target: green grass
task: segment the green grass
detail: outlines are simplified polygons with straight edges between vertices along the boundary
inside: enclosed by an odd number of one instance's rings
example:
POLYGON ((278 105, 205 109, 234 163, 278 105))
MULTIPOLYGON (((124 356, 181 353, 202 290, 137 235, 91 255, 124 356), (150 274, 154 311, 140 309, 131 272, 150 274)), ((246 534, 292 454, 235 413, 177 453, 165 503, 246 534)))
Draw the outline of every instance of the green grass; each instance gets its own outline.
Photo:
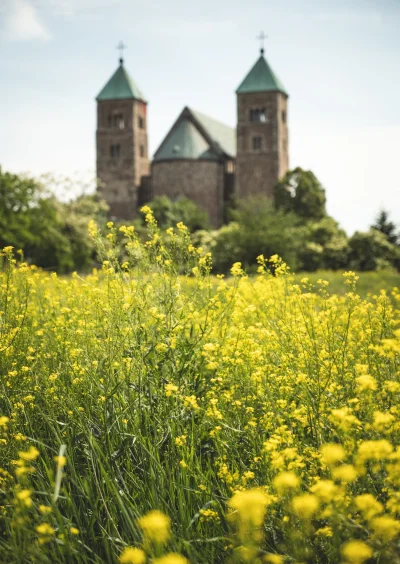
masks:
MULTIPOLYGON (((357 291, 361 297, 365 298, 369 294, 374 295, 379 294, 380 290, 385 290, 389 293, 396 287, 400 287, 400 273, 392 271, 381 271, 379 272, 357 272, 359 279, 357 283, 357 291)), ((306 276, 312 284, 316 284, 319 279, 327 280, 329 283, 328 289, 331 294, 335 293, 343 296, 348 291, 348 287, 344 282, 343 271, 333 271, 325 270, 311 273, 309 272, 296 274, 295 278, 297 282, 306 276)))

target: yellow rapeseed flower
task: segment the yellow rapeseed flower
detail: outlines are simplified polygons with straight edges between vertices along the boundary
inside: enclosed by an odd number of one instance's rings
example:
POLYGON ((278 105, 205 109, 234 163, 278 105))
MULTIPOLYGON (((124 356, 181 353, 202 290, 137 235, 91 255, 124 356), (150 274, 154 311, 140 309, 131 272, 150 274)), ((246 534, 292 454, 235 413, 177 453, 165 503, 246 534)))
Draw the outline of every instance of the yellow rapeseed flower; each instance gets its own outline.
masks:
POLYGON ((119 558, 120 564, 144 564, 146 560, 146 556, 145 552, 141 549, 134 547, 126 547, 122 553, 119 558))
POLYGON ((322 462, 328 466, 332 466, 344 460, 346 456, 346 453, 342 445, 334 443, 330 443, 322 445, 321 450, 321 458, 322 462))
POLYGON ((63 469, 66 464, 67 460, 65 456, 61 455, 62 456, 55 456, 54 459, 57 464, 57 466, 59 469, 63 469))
POLYGON ((353 466, 348 464, 346 465, 342 465, 332 469, 332 475, 334 479, 340 481, 344 483, 349 483, 354 481, 357 479, 358 475, 356 468, 353 466))
POLYGON ((181 555, 177 553, 170 553, 158 558, 157 558, 153 560, 153 564, 189 564, 188 560, 186 558, 181 555))
POLYGON ((236 492, 233 497, 229 500, 228 505, 237 512, 236 514, 239 521, 250 524, 254 527, 260 527, 263 522, 267 507, 271 502, 270 497, 262 490, 258 488, 236 492))
POLYGON ((170 518, 160 511, 158 510, 153 510, 138 519, 138 523, 143 532, 145 539, 153 542, 164 543, 170 538, 170 518))
POLYGON ((283 494, 287 491, 293 490, 298 488, 300 484, 300 480, 296 474, 292 472, 282 472, 274 478, 273 483, 274 487, 279 494, 283 494))
POLYGON ((385 542, 389 542, 399 535, 400 531, 400 522, 389 516, 385 515, 376 517, 372 520, 371 524, 374 531, 375 535, 385 542))
POLYGON ((21 451, 18 453, 20 458, 25 461, 32 461, 36 459, 39 455, 40 454, 38 450, 33 446, 29 446, 31 447, 26 451, 21 451))
POLYGON ((234 276, 240 276, 244 274, 244 271, 243 271, 241 262, 237 262, 233 264, 230 271, 233 277, 234 276))
POLYGON ((36 527, 36 531, 41 535, 50 536, 50 535, 54 535, 55 531, 55 530, 52 526, 47 523, 42 523, 36 527))
POLYGON ((357 387, 359 391, 364 391, 368 390, 375 391, 377 388, 377 384, 376 380, 372 376, 367 374, 364 374, 356 378, 357 387))
POLYGON ((383 512, 384 506, 371 494, 367 493, 355 497, 354 501, 357 508, 366 520, 369 520, 376 515, 383 512))
POLYGON ((317 536, 327 537, 328 538, 333 537, 333 531, 331 527, 327 526, 322 528, 321 528, 316 531, 315 534, 317 536))
POLYGON ((395 417, 390 413, 389 412, 375 411, 374 413, 374 417, 373 428, 378 431, 383 431, 388 428, 392 426, 392 425, 395 421, 395 417))
POLYGON ((188 435, 182 435, 175 438, 175 444, 178 446, 184 446, 186 444, 187 436, 188 435))
POLYGON ((276 554, 268 554, 264 556, 263 561, 264 562, 271 564, 284 564, 284 558, 282 555, 276 554))
POLYGON ((361 443, 358 449, 357 458, 357 463, 362 464, 369 460, 381 460, 389 457, 393 450, 391 443, 385 439, 375 441, 365 441, 361 443))
POLYGON ((24 489, 22 490, 17 492, 16 496, 18 500, 22 502, 25 506, 29 507, 33 504, 31 497, 32 491, 28 489, 24 489))
POLYGON ((299 496, 295 496, 292 500, 292 508, 295 513, 301 518, 307 520, 312 518, 318 510, 319 506, 319 502, 318 498, 314 495, 310 494, 304 494, 299 496))
POLYGON ((331 480, 318 480, 310 489, 311 492, 315 494, 318 498, 324 502, 328 502, 332 500, 338 496, 339 491, 339 487, 331 480))
POLYGON ((178 386, 175 385, 171 383, 169 383, 165 385, 165 394, 167 397, 171 397, 171 396, 176 394, 179 390, 178 386))
POLYGON ((341 550, 342 554, 347 564, 361 564, 367 560, 372 556, 373 552, 369 546, 363 542, 358 540, 351 540, 342 546, 341 550))

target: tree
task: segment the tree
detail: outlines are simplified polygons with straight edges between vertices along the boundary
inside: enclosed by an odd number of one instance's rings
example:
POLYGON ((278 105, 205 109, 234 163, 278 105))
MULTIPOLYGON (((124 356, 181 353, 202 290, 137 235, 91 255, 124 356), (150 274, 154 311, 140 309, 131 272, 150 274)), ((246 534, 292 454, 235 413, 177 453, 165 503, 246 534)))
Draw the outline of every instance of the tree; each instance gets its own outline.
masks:
POLYGON ((211 247, 214 267, 217 272, 226 272, 234 261, 240 261, 247 268, 256 264, 257 255, 263 254, 266 258, 278 253, 291 267, 297 267, 297 241, 296 233, 298 221, 295 215, 275 209, 272 202, 268 198, 262 197, 255 197, 238 201, 236 209, 231 212, 233 221, 216 232, 211 247))
POLYGON ((355 270, 365 271, 372 270, 379 270, 392 267, 398 263, 400 256, 400 249, 388 241, 386 236, 381 232, 375 229, 371 229, 367 232, 357 232, 349 239, 350 254, 349 258, 351 268, 355 270))
POLYGON ((389 214, 386 210, 381 210, 376 219, 374 224, 370 227, 384 234, 389 242, 395 245, 400 244, 400 235, 398 234, 396 225, 393 222, 389 221, 389 214))
POLYGON ((58 205, 58 212, 62 225, 62 234, 68 239, 70 246, 75 270, 87 270, 93 263, 96 257, 92 239, 88 236, 88 223, 92 218, 99 223, 105 223, 108 206, 96 193, 92 195, 82 195, 69 202, 58 205))
POLYGON ((175 227, 178 222, 183 222, 188 228, 191 233, 201 229, 205 229, 209 228, 209 223, 208 214, 197 205, 194 201, 184 197, 174 201, 166 196, 158 196, 148 204, 152 210, 155 217, 161 229, 165 229, 171 227, 175 227))
MULTIPOLYGON (((348 262, 349 249, 347 236, 344 230, 340 228, 338 223, 331 217, 325 216, 319 221, 308 223, 309 232, 308 237, 309 241, 313 243, 321 246, 320 262, 318 268, 334 269, 345 268, 348 262)), ((302 264, 305 270, 311 270, 306 264, 302 264)), ((303 253, 300 249, 300 255, 303 253)))
POLYGON ((277 209, 286 212, 292 212, 304 220, 320 220, 326 215, 326 211, 325 207, 326 203, 325 190, 312 172, 297 168, 287 172, 280 182, 275 186, 274 193, 274 202, 277 209))
POLYGON ((87 227, 89 220, 97 217, 107 209, 104 203, 95 196, 82 196, 67 203, 62 203, 41 183, 31 178, 5 172, 0 167, 0 248, 10 245, 23 251, 25 260, 38 266, 64 273, 77 269, 84 270, 93 263, 94 251, 92 243, 88 236, 87 227))
POLYGON ((32 208, 36 206, 40 206, 40 196, 41 188, 34 180, 6 172, 3 172, 0 166, 0 248, 10 244, 16 248, 21 248, 28 242, 33 242, 34 236, 32 232, 31 217, 32 208))

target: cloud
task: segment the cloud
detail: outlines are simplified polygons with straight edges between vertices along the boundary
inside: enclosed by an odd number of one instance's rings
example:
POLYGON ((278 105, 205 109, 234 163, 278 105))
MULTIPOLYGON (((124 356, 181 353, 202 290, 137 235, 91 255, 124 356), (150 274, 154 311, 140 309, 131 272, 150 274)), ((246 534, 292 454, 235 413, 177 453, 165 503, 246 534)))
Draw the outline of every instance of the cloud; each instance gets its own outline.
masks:
POLYGON ((36 9, 30 0, 10 0, 3 8, 4 31, 6 39, 13 41, 28 41, 35 40, 46 41, 50 39, 50 34, 45 25, 41 20, 36 9))
MULTIPOLYGON (((106 8, 112 8, 116 10, 120 6, 125 4, 132 5, 137 1, 135 0, 39 0, 44 7, 46 7, 54 16, 69 19, 79 15, 97 15, 102 10, 106 8)), ((140 2, 138 2, 138 6, 140 6, 140 2)))

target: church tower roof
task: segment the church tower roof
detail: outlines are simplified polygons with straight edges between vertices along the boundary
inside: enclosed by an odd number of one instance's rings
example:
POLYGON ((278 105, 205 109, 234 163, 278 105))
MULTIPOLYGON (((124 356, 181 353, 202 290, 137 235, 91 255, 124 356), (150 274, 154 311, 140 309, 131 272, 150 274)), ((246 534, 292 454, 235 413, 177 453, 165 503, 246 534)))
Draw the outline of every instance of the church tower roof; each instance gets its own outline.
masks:
POLYGON ((118 68, 95 99, 99 101, 125 99, 134 99, 146 102, 144 96, 128 73, 123 64, 122 57, 118 68))
POLYGON ((236 91, 237 94, 252 93, 272 91, 277 91, 281 92, 287 96, 288 95, 283 85, 269 65, 264 56, 264 51, 262 48, 260 56, 252 68, 242 82, 236 91))
POLYGON ((206 160, 219 160, 224 156, 232 159, 236 153, 236 134, 234 129, 188 107, 185 107, 155 153, 154 158, 154 162, 165 160, 205 159, 206 160))

